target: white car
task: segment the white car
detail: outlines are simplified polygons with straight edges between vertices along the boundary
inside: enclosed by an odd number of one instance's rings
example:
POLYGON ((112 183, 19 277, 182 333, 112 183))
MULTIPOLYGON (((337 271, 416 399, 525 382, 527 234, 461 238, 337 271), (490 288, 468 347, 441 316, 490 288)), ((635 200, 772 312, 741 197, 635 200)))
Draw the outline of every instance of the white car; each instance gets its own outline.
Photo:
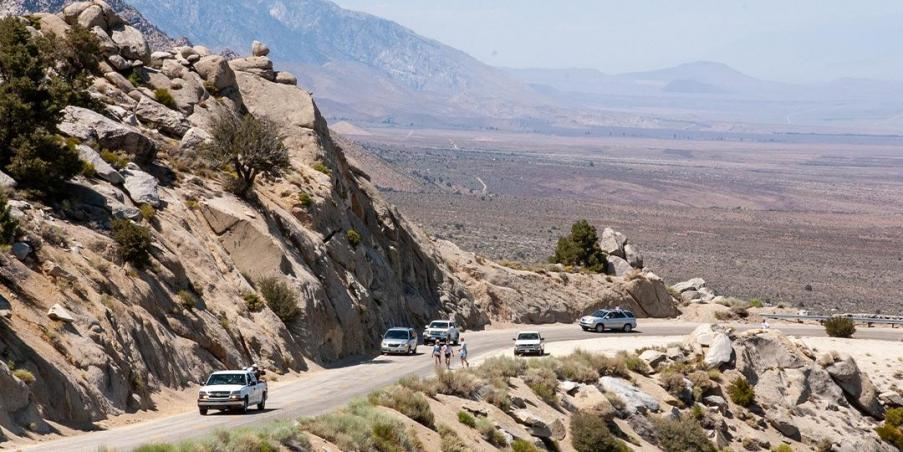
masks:
POLYGON ((250 367, 243 370, 223 371, 215 372, 210 375, 205 383, 200 389, 198 399, 198 407, 200 415, 206 415, 209 409, 224 411, 235 409, 244 412, 251 406, 255 405, 259 411, 265 409, 268 391, 266 382, 258 377, 266 372, 250 367))
POLYGON ((515 343, 514 348, 514 356, 531 354, 544 355, 544 339, 540 333, 536 331, 526 331, 518 333, 517 338, 514 338, 515 343))
POLYGON ((432 322, 424 329, 423 336, 424 344, 427 344, 439 341, 440 342, 449 342, 458 345, 460 333, 455 321, 451 320, 437 320, 432 322))

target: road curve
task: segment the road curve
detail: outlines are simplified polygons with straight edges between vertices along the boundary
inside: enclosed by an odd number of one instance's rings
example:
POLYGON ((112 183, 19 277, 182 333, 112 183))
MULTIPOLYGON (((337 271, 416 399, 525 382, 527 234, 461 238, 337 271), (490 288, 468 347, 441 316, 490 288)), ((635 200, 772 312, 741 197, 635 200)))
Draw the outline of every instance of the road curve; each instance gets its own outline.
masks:
MULTIPOLYGON (((204 417, 193 411, 103 431, 91 432, 56 440, 25 446, 21 450, 57 452, 94 451, 101 447, 119 451, 130 450, 144 444, 164 442, 177 442, 206 435, 217 429, 253 426, 271 421, 318 415, 341 406, 354 398, 364 396, 375 389, 391 384, 402 377, 412 375, 427 376, 436 372, 426 347, 421 346, 417 356, 381 356, 355 365, 316 372, 292 382, 271 389, 267 411, 250 410, 246 415, 216 413, 204 417)), ((472 359, 511 346, 514 329, 465 332, 472 359)), ((623 338, 624 333, 586 333, 573 324, 565 324, 524 327, 541 330, 547 342, 587 339, 603 340, 616 334, 623 338)), ((639 330, 628 334, 656 336, 678 336, 688 334, 698 324, 685 322, 640 319, 639 330)), ((787 323, 776 323, 771 326, 793 336, 825 336, 821 326, 787 323)), ((897 341, 903 336, 903 331, 885 328, 861 328, 856 334, 855 338, 897 341)), ((736 329, 745 330, 756 326, 737 324, 736 329)))

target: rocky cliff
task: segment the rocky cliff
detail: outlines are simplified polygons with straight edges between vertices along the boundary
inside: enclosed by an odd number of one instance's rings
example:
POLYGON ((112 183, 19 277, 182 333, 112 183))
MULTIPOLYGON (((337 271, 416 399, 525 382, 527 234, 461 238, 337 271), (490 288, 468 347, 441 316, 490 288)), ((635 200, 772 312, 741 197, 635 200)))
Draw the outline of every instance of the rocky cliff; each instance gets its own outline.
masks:
POLYGON ((661 281, 646 274, 631 281, 580 275, 570 285, 488 264, 492 272, 491 288, 480 286, 486 277, 451 244, 434 243, 381 198, 365 173, 334 141, 310 94, 297 86, 294 75, 275 70, 265 45, 255 43, 250 57, 228 60, 199 45, 154 52, 142 32, 121 19, 107 3, 98 0, 71 4, 58 14, 36 13, 27 22, 32 33, 64 35, 77 22, 90 29, 100 41, 104 57, 90 93, 106 107, 100 112, 69 106, 58 130, 77 141, 81 158, 93 165, 94 173, 71 180, 65 197, 52 202, 26 198, 27 193, 12 190, 10 206, 25 233, 0 260, 0 427, 13 435, 41 434, 54 429, 45 419, 80 429, 114 414, 155 408, 154 395, 159 388, 181 388, 197 382, 213 369, 232 368, 255 362, 276 373, 307 370, 310 360, 318 362, 371 353, 385 327, 396 325, 420 326, 433 318, 455 317, 466 329, 480 328, 493 320, 536 322, 571 320, 592 307, 607 305, 636 306, 639 314, 667 317, 675 311, 661 281), (205 166, 198 152, 210 138, 211 118, 223 112, 265 117, 276 123, 291 156, 291 169, 284 177, 257 181, 253 197, 239 198, 224 189, 224 175, 205 166), (147 226, 153 241, 150 265, 140 270, 119 259, 110 229, 113 220, 124 218, 147 226), (282 321, 270 308, 251 303, 262 298, 258 282, 270 276, 285 282, 297 296, 298 315, 282 321), (552 309, 541 306, 554 297, 556 304, 552 309), (579 304, 568 302, 579 294, 579 304))

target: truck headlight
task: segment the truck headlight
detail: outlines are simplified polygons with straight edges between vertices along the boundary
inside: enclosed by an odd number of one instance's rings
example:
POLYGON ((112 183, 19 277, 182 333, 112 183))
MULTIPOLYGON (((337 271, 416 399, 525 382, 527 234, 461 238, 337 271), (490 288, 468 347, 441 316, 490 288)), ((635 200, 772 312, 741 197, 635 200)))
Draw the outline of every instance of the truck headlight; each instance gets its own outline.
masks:
POLYGON ((208 394, 206 392, 202 391, 199 394, 199 399, 206 399, 208 398, 208 394))

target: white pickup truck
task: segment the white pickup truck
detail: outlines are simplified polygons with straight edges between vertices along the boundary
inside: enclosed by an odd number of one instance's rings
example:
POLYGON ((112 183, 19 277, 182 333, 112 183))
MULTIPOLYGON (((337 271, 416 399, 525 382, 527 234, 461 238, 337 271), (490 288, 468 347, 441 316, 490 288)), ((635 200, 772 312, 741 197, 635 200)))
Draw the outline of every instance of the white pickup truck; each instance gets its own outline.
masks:
POLYGON ((243 370, 222 371, 211 373, 206 382, 200 389, 198 397, 198 407, 200 415, 206 415, 209 409, 224 411, 235 409, 244 412, 251 406, 255 405, 259 411, 265 409, 268 391, 266 382, 259 378, 266 372, 255 367, 250 367, 243 370))

